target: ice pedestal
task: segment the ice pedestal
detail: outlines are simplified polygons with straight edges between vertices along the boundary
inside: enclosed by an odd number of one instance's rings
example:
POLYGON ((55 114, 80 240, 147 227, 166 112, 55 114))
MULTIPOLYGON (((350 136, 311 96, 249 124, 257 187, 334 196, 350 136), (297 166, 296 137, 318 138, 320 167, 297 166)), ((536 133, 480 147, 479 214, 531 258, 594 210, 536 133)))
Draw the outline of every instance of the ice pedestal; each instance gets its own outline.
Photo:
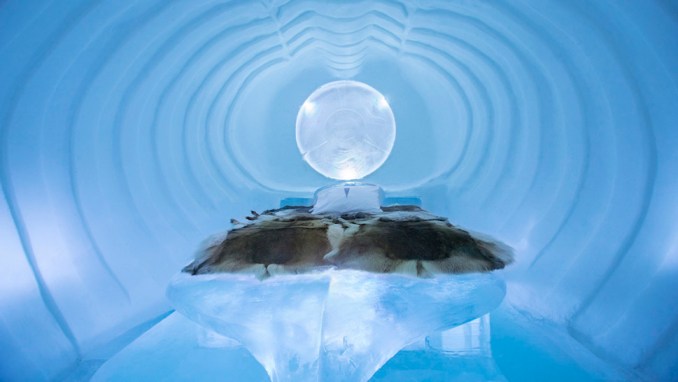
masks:
POLYGON ((321 340, 322 318, 331 278, 326 274, 301 275, 276 277, 263 282, 252 276, 226 274, 197 276, 182 274, 174 279, 168 289, 168 296, 178 311, 195 321, 218 333, 237 340, 264 366, 272 381, 304 381, 317 379, 318 369, 318 356, 321 340))
POLYGON ((272 381, 338 381, 343 380, 366 381, 389 359, 405 346, 431 333, 451 328, 479 317, 498 306, 505 293, 505 285, 501 279, 492 274, 449 275, 428 279, 389 274, 378 274, 348 270, 329 270, 310 274, 277 276, 261 281, 252 276, 226 274, 193 276, 182 274, 176 277, 168 288, 168 295, 179 312, 214 331, 237 340, 265 367, 272 381))
POLYGON ((479 317, 499 305, 505 293, 505 287, 502 281, 491 274, 451 275, 428 279, 415 278, 401 275, 386 275, 355 271, 338 271, 333 278, 325 309, 321 360, 323 381, 366 381, 385 363, 405 346, 422 338, 429 334, 454 327, 479 317))

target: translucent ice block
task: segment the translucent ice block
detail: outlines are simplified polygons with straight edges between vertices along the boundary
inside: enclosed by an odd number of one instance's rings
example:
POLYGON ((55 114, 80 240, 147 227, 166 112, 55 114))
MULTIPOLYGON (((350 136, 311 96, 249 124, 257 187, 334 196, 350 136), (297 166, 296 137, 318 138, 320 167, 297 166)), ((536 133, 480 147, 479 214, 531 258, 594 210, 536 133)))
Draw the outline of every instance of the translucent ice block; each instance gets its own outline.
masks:
POLYGON ((429 334, 456 326, 476 318, 495 308, 501 301, 505 293, 505 283, 493 274, 450 275, 427 279, 391 274, 375 274, 361 271, 343 270, 331 270, 312 274, 277 276, 261 281, 252 276, 225 274, 192 276, 185 274, 178 275, 168 288, 168 295, 179 312, 219 333, 240 341, 266 369, 273 381, 366 381, 389 359, 405 346, 429 334))
POLYGON ((498 306, 505 294, 505 283, 491 274, 450 275, 427 279, 391 274, 376 274, 359 271, 335 271, 333 277, 324 317, 322 355, 322 381, 366 381, 387 361, 405 346, 432 333, 454 327, 479 317, 498 306))
POLYGON ((195 321, 218 333, 239 341, 264 366, 272 381, 308 381, 317 380, 318 370, 318 355, 320 347, 322 318, 331 278, 326 274, 317 274, 274 277, 262 282, 253 276, 227 274, 192 276, 181 274, 173 280, 168 289, 168 296, 178 311, 195 321))
POLYGON ((394 145, 396 130, 394 115, 385 97, 375 89, 361 82, 343 80, 325 84, 312 93, 300 108, 296 123, 296 135, 297 145, 304 159, 313 169, 330 178, 343 180, 360 179, 377 170, 387 159, 394 145))

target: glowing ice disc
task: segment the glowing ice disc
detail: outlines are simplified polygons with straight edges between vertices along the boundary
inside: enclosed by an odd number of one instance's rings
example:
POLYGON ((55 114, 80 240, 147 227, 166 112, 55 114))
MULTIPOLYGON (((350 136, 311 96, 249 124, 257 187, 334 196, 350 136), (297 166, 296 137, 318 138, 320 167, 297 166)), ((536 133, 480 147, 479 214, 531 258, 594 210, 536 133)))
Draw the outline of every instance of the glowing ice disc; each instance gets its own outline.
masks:
POLYGON ((396 133, 393 113, 385 97, 375 89, 361 82, 344 80, 327 83, 314 91, 307 99, 299 110, 296 122, 296 135, 297 145, 305 161, 314 169, 327 177, 342 180, 360 179, 374 172, 385 162, 393 147, 396 133))

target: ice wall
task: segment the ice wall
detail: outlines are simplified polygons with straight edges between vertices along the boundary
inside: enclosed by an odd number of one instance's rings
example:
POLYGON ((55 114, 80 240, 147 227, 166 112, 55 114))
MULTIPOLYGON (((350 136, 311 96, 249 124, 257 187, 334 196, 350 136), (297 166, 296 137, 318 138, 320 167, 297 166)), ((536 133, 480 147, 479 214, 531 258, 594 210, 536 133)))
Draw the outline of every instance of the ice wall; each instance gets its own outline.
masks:
POLYGON ((399 128, 390 160, 368 179, 393 194, 421 196, 425 207, 471 229, 491 233, 517 248, 518 262, 510 273, 507 301, 533 317, 556 322, 603 359, 651 379, 676 375, 678 347, 678 128, 678 8, 674 1, 520 1, 502 2, 434 1, 28 1, 9 0, 0 5, 0 379, 52 379, 64 374, 81 359, 136 325, 169 309, 162 293, 171 275, 185 263, 203 237, 227 228, 228 218, 276 205, 281 197, 306 196, 328 182, 302 162, 295 145, 294 122, 300 104, 318 85, 338 79, 354 79, 369 84, 387 96, 399 128))

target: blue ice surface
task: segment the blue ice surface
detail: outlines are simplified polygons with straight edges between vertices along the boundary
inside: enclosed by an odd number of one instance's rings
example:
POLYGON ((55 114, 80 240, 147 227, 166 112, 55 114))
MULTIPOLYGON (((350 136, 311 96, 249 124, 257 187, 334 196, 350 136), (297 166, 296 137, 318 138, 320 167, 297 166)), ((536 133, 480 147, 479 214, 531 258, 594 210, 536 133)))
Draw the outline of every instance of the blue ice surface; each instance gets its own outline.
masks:
POLYGON ((293 207, 296 206, 311 207, 313 204, 313 198, 295 197, 288 197, 290 198, 285 198, 281 199, 280 204, 280 208, 291 206, 293 207))
POLYGON ((168 288, 168 296, 179 312, 211 330, 238 341, 264 366, 273 381, 366 381, 399 350, 431 333, 455 327, 484 315, 499 305, 505 294, 505 283, 492 273, 460 275, 439 275, 433 278, 419 278, 395 274, 380 274, 349 270, 328 270, 296 275, 277 275, 263 281, 250 274, 177 275, 168 288))
MULTIPOLYGON (((468 334, 490 339, 490 349, 483 351, 464 352, 457 348, 450 350, 434 344, 431 336, 419 346, 409 347, 399 352, 374 374, 370 381, 395 382, 428 381, 432 382, 463 381, 538 381, 571 382, 613 381, 629 380, 629 377, 610 368, 575 341, 568 340, 565 333, 554 335, 552 329, 523 318, 516 319, 516 312, 505 304, 491 314, 486 316, 488 324, 480 333, 467 330, 471 323, 452 329, 464 334, 462 343, 470 343, 474 340, 468 334)), ((270 380, 263 366, 242 346, 236 343, 225 343, 221 345, 205 341, 202 327, 176 311, 153 327, 101 366, 91 381, 137 381, 160 380, 170 382, 188 381, 265 382, 270 380)))
POLYGON ((528 380, 527 369, 545 376, 555 366, 569 364, 540 350, 566 351, 567 337, 543 346, 534 330, 545 320, 613 365, 637 371, 644 380, 670 380, 678 377, 678 176, 678 48, 676 1, 357 1, 348 6, 336 1, 137 1, 0 1, 0 226, 0 380, 55 380, 106 343, 170 308, 163 295, 167 282, 208 234, 222 231, 230 218, 250 209, 272 208, 282 196, 311 191, 328 181, 304 164, 294 141, 293 120, 304 98, 324 82, 351 77, 374 86, 387 96, 397 118, 398 136, 390 158, 370 181, 422 196, 427 207, 461 225, 492 234, 517 248, 520 254, 507 295, 533 320, 519 331, 495 332, 497 361, 512 380, 528 380))
POLYGON ((93 379, 103 381, 133 381, 154 378, 170 381, 192 380, 211 381, 313 381, 317 380, 388 381, 521 381, 526 380, 581 381, 625 380, 630 377, 609 366, 565 333, 545 323, 529 319, 506 303, 488 315, 504 296, 503 282, 493 274, 454 275, 432 280, 423 280, 399 275, 379 275, 356 271, 326 271, 305 275, 276 276, 262 282, 249 275, 178 275, 168 288, 168 296, 182 313, 176 312, 143 335, 101 367, 93 379))

